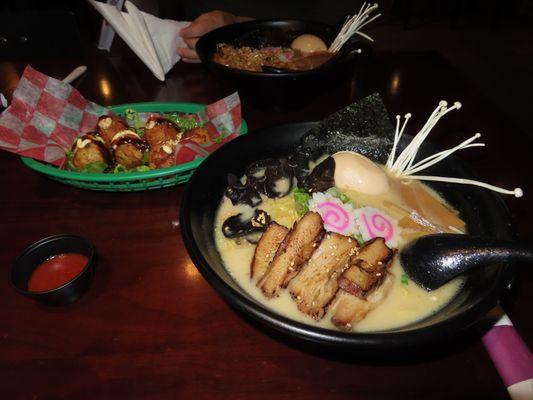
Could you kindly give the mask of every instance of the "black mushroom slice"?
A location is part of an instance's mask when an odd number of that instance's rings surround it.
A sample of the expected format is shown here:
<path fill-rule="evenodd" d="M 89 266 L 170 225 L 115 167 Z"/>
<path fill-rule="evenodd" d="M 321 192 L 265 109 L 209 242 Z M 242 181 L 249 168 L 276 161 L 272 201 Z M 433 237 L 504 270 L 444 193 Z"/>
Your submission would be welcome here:
<path fill-rule="evenodd" d="M 268 168 L 276 167 L 277 160 L 273 159 L 262 159 L 264 160 L 259 160 L 249 165 L 246 169 L 245 173 L 248 183 L 261 193 L 265 194 L 264 185 L 266 178 L 266 172 Z"/>
<path fill-rule="evenodd" d="M 297 180 L 297 185 L 302 188 L 304 185 L 305 178 L 309 175 L 310 171 L 309 160 L 310 162 L 310 154 L 303 152 L 296 152 L 288 157 L 287 160 L 288 165 L 292 168 L 294 176 Z"/>
<path fill-rule="evenodd" d="M 270 198 L 278 198 L 283 197 L 292 191 L 294 173 L 292 168 L 289 164 L 287 160 L 283 159 L 266 159 L 255 162 L 248 167 L 245 173 L 248 181 L 258 192 L 263 194 Z"/>
<path fill-rule="evenodd" d="M 323 161 L 314 168 L 310 174 L 306 177 L 303 185 L 306 190 L 310 192 L 323 192 L 334 186 L 335 160 L 330 156 Z"/>
<path fill-rule="evenodd" d="M 280 159 L 277 166 L 271 168 L 267 168 L 266 173 L 266 179 L 264 184 L 265 194 L 270 198 L 280 198 L 285 196 L 290 193 L 293 187 L 293 180 L 294 174 L 293 170 L 289 165 L 286 159 Z"/>
<path fill-rule="evenodd" d="M 227 178 L 228 182 L 228 186 L 225 192 L 226 197 L 230 199 L 233 205 L 241 204 L 245 204 L 254 207 L 262 202 L 259 192 L 252 186 L 247 182 L 246 184 L 242 184 L 240 180 L 236 175 L 232 174 L 228 174 Z"/>
<path fill-rule="evenodd" d="M 225 237 L 230 238 L 235 238 L 244 237 L 248 240 L 255 243 L 259 238 L 258 233 L 263 232 L 271 221 L 271 218 L 269 214 L 263 210 L 256 209 L 252 217 L 248 219 L 241 213 L 230 217 L 225 220 L 222 226 L 222 231 Z"/>

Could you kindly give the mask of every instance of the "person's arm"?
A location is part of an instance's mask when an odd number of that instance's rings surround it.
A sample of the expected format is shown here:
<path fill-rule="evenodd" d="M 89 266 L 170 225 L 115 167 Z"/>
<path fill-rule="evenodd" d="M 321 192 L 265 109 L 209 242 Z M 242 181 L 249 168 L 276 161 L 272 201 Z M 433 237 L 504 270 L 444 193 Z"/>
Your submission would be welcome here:
<path fill-rule="evenodd" d="M 212 11 L 201 15 L 196 19 L 187 27 L 181 30 L 179 34 L 185 41 L 188 47 L 184 48 L 178 48 L 177 51 L 185 62 L 200 62 L 195 49 L 196 44 L 200 37 L 210 31 L 223 26 L 235 23 L 251 20 L 253 18 L 238 16 L 222 11 Z"/>

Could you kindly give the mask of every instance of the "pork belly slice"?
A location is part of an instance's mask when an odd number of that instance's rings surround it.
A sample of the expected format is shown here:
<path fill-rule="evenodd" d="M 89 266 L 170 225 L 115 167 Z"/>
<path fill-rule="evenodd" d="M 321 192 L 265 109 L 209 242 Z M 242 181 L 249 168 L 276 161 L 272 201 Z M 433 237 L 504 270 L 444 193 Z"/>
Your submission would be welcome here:
<path fill-rule="evenodd" d="M 321 319 L 327 311 L 327 307 L 333 299 L 339 288 L 337 280 L 338 276 L 348 265 L 348 260 L 357 250 L 357 241 L 337 233 L 326 233 L 319 245 L 312 255 L 308 262 L 304 264 L 301 271 L 290 283 L 289 288 L 291 295 L 298 305 L 299 310 L 317 320 Z"/>
<path fill-rule="evenodd" d="M 313 212 L 308 212 L 298 221 L 293 226 L 280 245 L 273 259 L 263 277 L 258 281 L 257 285 L 268 298 L 276 297 L 282 287 L 286 287 L 289 282 L 299 271 L 301 267 L 311 256 L 322 236 L 324 232 L 321 216 L 317 213 Z"/>
<path fill-rule="evenodd" d="M 275 222 L 271 222 L 261 237 L 256 247 L 252 261 L 251 268 L 251 279 L 258 279 L 263 276 L 274 257 L 281 243 L 289 231 L 289 229 Z"/>
<path fill-rule="evenodd" d="M 379 305 L 385 298 L 391 289 L 394 278 L 391 274 L 387 274 L 380 286 L 376 288 L 364 298 L 357 297 L 343 290 L 339 290 L 337 295 L 331 306 L 334 311 L 331 321 L 340 329 L 349 331 L 359 322 L 365 318 L 368 313 Z"/>
<path fill-rule="evenodd" d="M 338 284 L 340 288 L 335 304 L 335 309 L 332 322 L 343 329 L 348 329 L 365 317 L 367 313 L 381 302 L 388 292 L 387 286 L 382 282 L 393 280 L 387 271 L 393 256 L 393 251 L 387 247 L 383 238 L 377 238 L 366 243 L 364 247 L 356 254 L 350 257 L 348 262 L 350 266 L 338 277 Z"/>
<path fill-rule="evenodd" d="M 345 271 L 338 279 L 339 286 L 345 291 L 355 296 L 364 298 L 366 293 L 369 292 L 380 280 L 380 275 L 376 275 L 365 271 L 357 266 L 352 266 Z"/>
<path fill-rule="evenodd" d="M 359 250 L 357 254 L 352 257 L 352 263 L 356 264 L 366 271 L 371 272 L 377 272 L 382 269 L 387 267 L 388 264 L 391 260 L 394 252 L 387 246 L 384 239 L 379 237 L 366 242 L 363 247 Z"/>
<path fill-rule="evenodd" d="M 392 250 L 387 247 L 383 238 L 376 238 L 366 243 L 360 251 L 349 259 L 349 267 L 339 276 L 338 281 L 340 287 L 347 292 L 351 294 L 362 298 L 366 297 L 366 294 L 381 283 L 386 273 L 387 267 L 393 255 Z"/>

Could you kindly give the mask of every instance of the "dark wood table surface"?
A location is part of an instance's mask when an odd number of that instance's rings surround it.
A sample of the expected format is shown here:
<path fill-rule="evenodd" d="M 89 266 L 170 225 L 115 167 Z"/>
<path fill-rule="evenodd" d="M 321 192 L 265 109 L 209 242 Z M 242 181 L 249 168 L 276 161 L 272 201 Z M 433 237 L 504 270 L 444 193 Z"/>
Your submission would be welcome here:
<path fill-rule="evenodd" d="M 478 325 L 432 346 L 376 357 L 338 351 L 290 339 L 262 327 L 233 311 L 199 274 L 183 246 L 178 217 L 183 187 L 146 192 L 112 194 L 86 191 L 56 183 L 24 167 L 17 156 L 0 151 L 0 221 L 1 225 L 0 260 L 0 397 L 7 399 L 107 398 L 282 399 L 414 399 L 503 399 L 509 397 L 481 342 L 482 331 Z M 450 146 L 479 131 L 488 147 L 464 152 L 461 156 L 492 183 L 510 187 L 522 186 L 526 196 L 521 199 L 506 197 L 521 237 L 533 243 L 533 214 L 530 208 L 533 189 L 531 152 L 533 139 L 517 128 L 436 53 L 389 53 L 371 56 L 357 63 L 352 79 L 311 100 L 304 108 L 289 112 L 258 110 L 245 101 L 242 110 L 251 130 L 278 123 L 320 119 L 347 104 L 375 91 L 381 93 L 391 113 L 414 113 L 410 133 L 420 127 L 440 99 L 461 100 L 463 108 L 442 120 L 430 137 L 441 146 Z M 200 65 L 177 65 L 168 75 L 166 83 L 158 82 L 134 56 L 113 56 L 91 52 L 82 58 L 59 60 L 29 60 L 36 69 L 61 79 L 77 65 L 88 64 L 88 73 L 75 84 L 87 98 L 104 105 L 144 101 L 183 101 L 211 103 L 232 91 Z M 48 235 L 65 232 L 78 233 L 91 238 L 99 254 L 96 277 L 90 290 L 74 305 L 49 309 L 21 296 L 8 284 L 8 271 L 15 258 L 28 245 Z M 501 301 L 527 345 L 533 344 L 533 284 L 531 266 L 518 267 L 515 283 Z M 26 62 L 4 62 L 0 64 L 0 92 L 11 96 Z"/>

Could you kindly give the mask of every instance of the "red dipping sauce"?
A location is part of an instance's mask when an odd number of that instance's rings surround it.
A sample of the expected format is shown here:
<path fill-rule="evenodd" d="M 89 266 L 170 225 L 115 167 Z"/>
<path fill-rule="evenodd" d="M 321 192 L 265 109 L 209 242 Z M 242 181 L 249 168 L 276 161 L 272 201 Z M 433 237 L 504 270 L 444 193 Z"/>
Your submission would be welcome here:
<path fill-rule="evenodd" d="M 42 263 L 35 269 L 30 277 L 28 284 L 28 290 L 32 292 L 39 292 L 54 289 L 70 281 L 83 271 L 89 259 L 83 255 L 75 253 L 65 253 L 51 257 Z"/>

